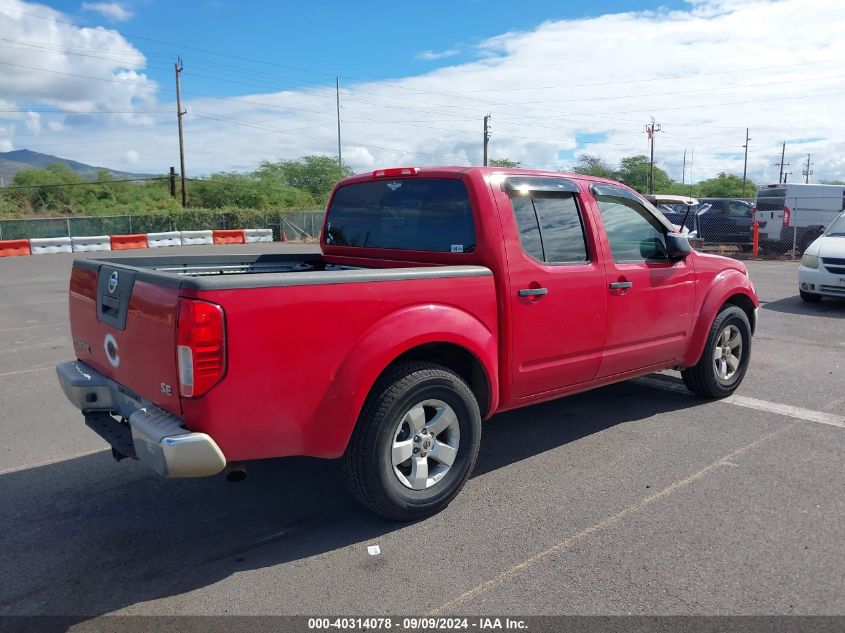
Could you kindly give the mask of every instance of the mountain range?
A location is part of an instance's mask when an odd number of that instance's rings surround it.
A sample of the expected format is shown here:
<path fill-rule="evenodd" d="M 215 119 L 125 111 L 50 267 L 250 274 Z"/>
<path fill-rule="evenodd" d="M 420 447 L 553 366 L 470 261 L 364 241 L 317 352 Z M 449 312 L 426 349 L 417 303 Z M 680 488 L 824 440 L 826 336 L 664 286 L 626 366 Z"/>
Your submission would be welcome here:
<path fill-rule="evenodd" d="M 44 168 L 51 164 L 58 163 L 65 165 L 82 178 L 93 179 L 102 171 L 107 171 L 115 178 L 140 178 L 152 176 L 154 174 L 144 174 L 120 171 L 104 167 L 93 166 L 76 161 L 25 149 L 21 149 L 8 152 L 0 152 L 0 178 L 5 185 L 9 185 L 17 172 L 24 169 L 37 168 Z"/>

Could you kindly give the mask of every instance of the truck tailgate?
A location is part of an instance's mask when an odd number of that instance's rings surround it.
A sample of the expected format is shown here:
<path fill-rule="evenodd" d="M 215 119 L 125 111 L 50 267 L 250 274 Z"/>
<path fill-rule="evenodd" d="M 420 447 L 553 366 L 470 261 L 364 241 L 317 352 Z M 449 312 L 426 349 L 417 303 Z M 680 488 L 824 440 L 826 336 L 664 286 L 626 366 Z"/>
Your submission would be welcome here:
<path fill-rule="evenodd" d="M 143 398 L 176 415 L 181 415 L 176 357 L 177 339 L 177 315 L 179 288 L 136 278 L 139 271 L 129 266 L 112 265 L 100 261 L 78 260 L 73 265 L 70 282 L 69 315 L 74 348 L 77 358 Z"/>

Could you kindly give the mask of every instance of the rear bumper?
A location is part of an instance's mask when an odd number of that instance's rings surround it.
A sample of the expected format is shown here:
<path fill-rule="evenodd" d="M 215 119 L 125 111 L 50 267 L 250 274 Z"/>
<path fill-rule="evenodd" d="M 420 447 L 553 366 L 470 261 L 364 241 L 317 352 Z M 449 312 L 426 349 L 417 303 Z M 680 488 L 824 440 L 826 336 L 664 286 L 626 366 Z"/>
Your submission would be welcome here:
<path fill-rule="evenodd" d="M 191 432 L 183 427 L 181 419 L 128 393 L 115 382 L 80 361 L 72 361 L 58 365 L 56 369 L 61 387 L 72 404 L 82 411 L 88 425 L 122 454 L 143 461 L 159 474 L 166 477 L 198 477 L 214 475 L 226 467 L 226 458 L 212 438 L 204 433 Z M 120 421 L 112 416 L 118 416 L 126 422 Z"/>

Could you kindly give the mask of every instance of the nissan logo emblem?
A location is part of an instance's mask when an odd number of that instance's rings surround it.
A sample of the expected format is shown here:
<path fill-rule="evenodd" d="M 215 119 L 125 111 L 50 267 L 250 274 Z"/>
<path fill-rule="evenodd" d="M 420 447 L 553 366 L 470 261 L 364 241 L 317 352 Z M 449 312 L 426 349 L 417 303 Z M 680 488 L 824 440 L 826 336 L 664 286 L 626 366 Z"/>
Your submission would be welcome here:
<path fill-rule="evenodd" d="M 108 292 L 113 295 L 118 286 L 119 280 L 118 271 L 113 271 L 110 276 L 108 282 Z"/>

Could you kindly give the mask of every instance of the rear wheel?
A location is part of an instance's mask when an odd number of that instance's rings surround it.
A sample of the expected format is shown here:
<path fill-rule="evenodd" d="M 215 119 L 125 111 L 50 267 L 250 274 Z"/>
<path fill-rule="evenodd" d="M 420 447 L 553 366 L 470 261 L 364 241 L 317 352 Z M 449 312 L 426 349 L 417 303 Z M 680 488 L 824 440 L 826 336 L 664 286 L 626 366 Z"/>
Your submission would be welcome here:
<path fill-rule="evenodd" d="M 814 293 L 809 293 L 799 289 L 799 293 L 802 300 L 809 303 L 818 303 L 822 300 L 822 296 Z"/>
<path fill-rule="evenodd" d="M 686 386 L 696 394 L 712 398 L 722 398 L 731 395 L 742 382 L 750 360 L 751 346 L 751 330 L 748 318 L 742 309 L 734 305 L 725 305 L 716 316 L 710 330 L 702 356 L 696 365 L 682 371 L 682 377 Z"/>
<path fill-rule="evenodd" d="M 344 471 L 352 493 L 363 504 L 378 514 L 393 520 L 414 520 L 433 514 L 445 508 L 464 485 L 474 465 L 480 445 L 481 419 L 478 403 L 465 381 L 449 368 L 430 363 L 412 362 L 399 364 L 387 372 L 376 384 L 363 409 L 343 459 Z"/>

